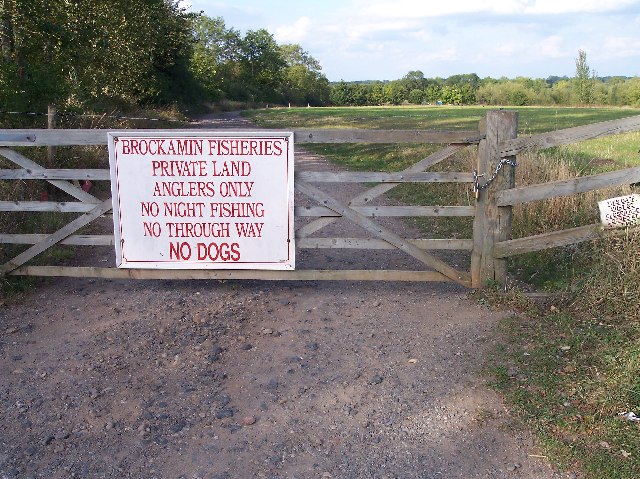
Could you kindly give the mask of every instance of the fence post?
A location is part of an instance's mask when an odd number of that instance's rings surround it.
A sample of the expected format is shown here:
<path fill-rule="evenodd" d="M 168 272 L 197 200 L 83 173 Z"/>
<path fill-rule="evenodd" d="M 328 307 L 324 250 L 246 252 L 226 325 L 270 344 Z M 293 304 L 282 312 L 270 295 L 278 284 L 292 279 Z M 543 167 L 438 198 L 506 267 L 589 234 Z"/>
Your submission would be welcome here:
<path fill-rule="evenodd" d="M 492 281 L 501 284 L 506 284 L 506 259 L 495 259 L 494 248 L 495 244 L 511 238 L 512 210 L 511 206 L 501 207 L 496 206 L 496 192 L 515 187 L 515 172 L 513 166 L 505 165 L 488 187 L 480 190 L 476 205 L 476 214 L 474 219 L 473 246 L 471 266 L 473 288 L 482 288 Z M 499 142 L 517 137 L 518 113 L 513 111 L 495 110 L 487 112 L 486 121 L 480 125 L 481 132 L 486 133 L 486 138 L 480 142 L 478 150 L 478 165 L 479 183 L 482 185 L 494 175 L 497 166 L 502 158 L 499 155 Z M 509 157 L 510 161 L 516 157 Z"/>
<path fill-rule="evenodd" d="M 48 105 L 47 120 L 47 129 L 56 129 L 56 119 L 57 113 L 55 105 Z M 48 166 L 50 167 L 54 166 L 56 149 L 55 146 L 47 146 L 47 156 Z"/>

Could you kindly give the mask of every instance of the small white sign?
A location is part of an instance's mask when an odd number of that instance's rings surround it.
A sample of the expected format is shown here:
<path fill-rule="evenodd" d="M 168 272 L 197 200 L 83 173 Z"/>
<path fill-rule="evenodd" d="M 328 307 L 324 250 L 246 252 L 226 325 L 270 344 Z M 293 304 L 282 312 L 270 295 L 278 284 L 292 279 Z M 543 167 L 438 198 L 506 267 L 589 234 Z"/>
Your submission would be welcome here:
<path fill-rule="evenodd" d="M 295 269 L 295 256 L 293 213 L 293 134 L 288 132 L 170 132 L 145 132 L 124 131 L 108 133 L 117 266 L 123 268 L 202 269 Z"/>
<path fill-rule="evenodd" d="M 601 222 L 607 227 L 611 227 L 632 226 L 640 223 L 640 194 L 631 195 L 613 198 L 601 201 L 598 204 L 600 211 Z"/>

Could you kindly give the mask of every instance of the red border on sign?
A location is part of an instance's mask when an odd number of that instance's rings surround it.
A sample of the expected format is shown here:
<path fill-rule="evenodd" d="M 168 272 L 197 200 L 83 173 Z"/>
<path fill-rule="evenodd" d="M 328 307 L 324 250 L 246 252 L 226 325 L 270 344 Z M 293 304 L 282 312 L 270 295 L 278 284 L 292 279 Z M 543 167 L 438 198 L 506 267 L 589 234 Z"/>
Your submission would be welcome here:
<path fill-rule="evenodd" d="M 294 138 L 292 134 L 268 136 L 249 136 L 216 134 L 218 135 L 185 135 L 185 137 L 193 137 L 206 139 L 211 138 L 266 140 L 281 139 L 286 143 L 285 170 L 287 217 L 287 230 L 286 237 L 287 247 L 286 260 L 268 261 L 227 261 L 169 260 L 159 259 L 155 260 L 137 259 L 128 259 L 125 254 L 125 239 L 123 233 L 122 199 L 120 193 L 120 172 L 119 165 L 120 161 L 118 145 L 120 136 L 126 136 L 124 131 L 118 136 L 113 135 L 114 154 L 118 212 L 118 227 L 120 234 L 120 253 L 123 266 L 131 266 L 135 264 L 181 264 L 190 265 L 192 269 L 198 269 L 191 266 L 202 265 L 202 269 L 216 269 L 216 265 L 225 265 L 229 267 L 217 269 L 233 269 L 233 265 L 286 265 L 291 262 L 293 243 L 292 239 L 293 205 L 294 198 L 293 191 L 293 175 L 290 175 L 290 165 L 292 150 L 295 145 L 289 141 Z M 158 135 L 152 138 L 156 139 L 172 139 L 176 137 Z M 132 135 L 127 138 L 136 139 L 149 137 Z M 292 269 L 295 266 L 291 264 Z"/>

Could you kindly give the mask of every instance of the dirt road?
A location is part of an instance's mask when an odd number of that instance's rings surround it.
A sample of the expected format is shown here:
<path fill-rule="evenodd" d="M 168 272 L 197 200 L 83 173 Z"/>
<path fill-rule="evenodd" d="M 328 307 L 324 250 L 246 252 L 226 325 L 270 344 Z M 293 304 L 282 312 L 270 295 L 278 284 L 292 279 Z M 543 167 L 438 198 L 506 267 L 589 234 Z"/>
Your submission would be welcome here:
<path fill-rule="evenodd" d="M 345 478 L 503 478 L 544 479 L 569 477 L 553 473 L 528 434 L 515 428 L 498 397 L 486 387 L 480 372 L 499 315 L 471 301 L 462 287 L 433 283 L 294 282 L 276 283 L 249 281 L 224 282 L 122 281 L 66 279 L 47 281 L 15 304 L 3 305 L 0 314 L 0 411 L 3 426 L 0 435 L 0 478 Z M 330 255 L 320 250 L 300 254 L 300 267 L 397 267 L 411 263 L 410 258 L 381 252 Z M 333 168 L 322 159 L 299 151 L 297 168 Z M 103 265 L 113 263 L 113 252 L 108 248 L 93 252 L 92 260 Z M 202 127 L 243 126 L 241 120 L 210 119 Z"/>

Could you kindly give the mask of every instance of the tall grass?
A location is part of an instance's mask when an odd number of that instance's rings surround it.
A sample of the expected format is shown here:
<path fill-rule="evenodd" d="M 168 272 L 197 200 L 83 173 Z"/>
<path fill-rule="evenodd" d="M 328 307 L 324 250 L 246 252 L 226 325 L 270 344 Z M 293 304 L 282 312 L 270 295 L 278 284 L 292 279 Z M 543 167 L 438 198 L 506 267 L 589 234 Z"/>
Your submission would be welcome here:
<path fill-rule="evenodd" d="M 597 205 L 598 201 L 609 197 L 629 194 L 631 189 L 627 186 L 558 197 L 515 206 L 513 230 L 514 237 L 526 236 L 598 222 L 599 215 Z M 563 150 L 551 152 L 544 152 L 530 153 L 519 157 L 519 165 L 516 169 L 516 186 L 522 186 L 538 184 L 561 180 L 569 180 L 589 172 L 583 165 L 576 163 L 570 155 L 563 154 Z"/>
<path fill-rule="evenodd" d="M 578 301 L 574 302 L 574 308 L 584 314 L 596 315 L 609 319 L 623 320 L 640 324 L 640 233 L 638 229 L 624 231 L 621 235 L 603 239 L 597 243 L 590 273 L 586 278 Z"/>
<path fill-rule="evenodd" d="M 513 238 L 519 238 L 591 224 L 599 223 L 598 201 L 607 198 L 630 194 L 632 189 L 628 186 L 617 187 L 560 197 L 513 206 Z M 547 289 L 576 288 L 591 271 L 595 243 L 583 243 L 577 245 L 516 256 L 510 260 L 511 271 L 517 279 Z M 586 162 L 581 156 L 577 161 L 572 151 L 560 148 L 550 150 L 526 154 L 519 157 L 519 165 L 516 169 L 516 185 L 521 186 L 538 184 L 561 180 L 567 180 L 609 168 L 609 163 L 597 159 Z"/>

